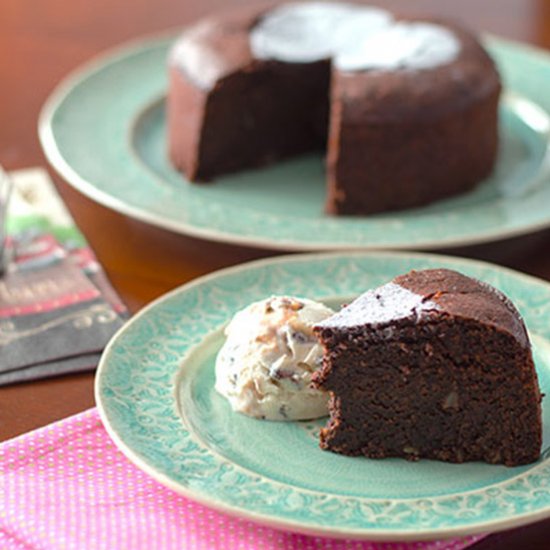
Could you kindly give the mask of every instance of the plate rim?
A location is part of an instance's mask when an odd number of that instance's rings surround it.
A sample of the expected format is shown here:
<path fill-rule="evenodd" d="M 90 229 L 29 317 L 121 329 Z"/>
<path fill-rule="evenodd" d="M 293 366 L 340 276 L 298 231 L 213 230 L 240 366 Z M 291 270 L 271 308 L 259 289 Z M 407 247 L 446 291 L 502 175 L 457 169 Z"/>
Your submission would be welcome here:
<path fill-rule="evenodd" d="M 446 265 L 457 264 L 494 270 L 507 274 L 523 281 L 527 284 L 542 284 L 550 288 L 550 282 L 513 269 L 489 262 L 456 256 L 419 252 L 363 250 L 353 251 L 327 251 L 318 253 L 286 254 L 246 262 L 218 270 L 194 279 L 175 288 L 155 299 L 139 311 L 117 331 L 104 350 L 97 368 L 94 383 L 94 397 L 101 421 L 107 432 L 118 448 L 137 467 L 168 488 L 185 497 L 230 516 L 248 520 L 280 530 L 286 530 L 312 536 L 320 536 L 341 539 L 403 542 L 421 540 L 425 541 L 492 533 L 537 522 L 550 516 L 550 504 L 536 511 L 519 514 L 511 518 L 503 517 L 477 524 L 441 528 L 386 530 L 355 529 L 305 525 L 299 522 L 241 509 L 182 485 L 146 462 L 124 440 L 110 423 L 110 418 L 101 393 L 101 379 L 107 366 L 111 348 L 115 346 L 118 340 L 133 324 L 137 323 L 151 311 L 169 301 L 175 296 L 223 276 L 230 275 L 256 268 L 282 263 L 297 263 L 307 260 L 333 260 L 339 257 L 405 258 L 435 260 L 442 260 Z M 391 501 L 412 499 L 380 498 L 379 500 Z M 469 490 L 457 494 L 469 494 Z M 511 481 L 508 479 L 494 485 Z"/>
<path fill-rule="evenodd" d="M 498 227 L 468 236 L 453 235 L 440 239 L 425 238 L 418 242 L 380 243 L 308 242 L 285 239 L 280 240 L 252 235 L 242 235 L 217 229 L 202 227 L 180 220 L 167 219 L 160 215 L 130 204 L 100 189 L 79 174 L 64 157 L 55 139 L 53 120 L 58 109 L 70 95 L 74 88 L 91 76 L 104 68 L 106 64 L 115 62 L 142 51 L 158 47 L 160 42 L 174 38 L 183 30 L 183 25 L 132 39 L 98 53 L 66 75 L 55 87 L 41 108 L 38 119 L 38 137 L 44 153 L 49 163 L 62 178 L 75 189 L 95 202 L 116 212 L 152 226 L 179 234 L 210 241 L 274 251 L 317 252 L 329 250 L 347 251 L 360 250 L 433 250 L 449 247 L 468 246 L 500 241 L 540 231 L 550 226 L 550 216 L 545 220 L 512 228 Z M 485 33 L 482 38 L 507 47 L 512 47 L 529 55 L 550 62 L 550 55 L 542 49 L 535 46 Z M 550 115 L 543 107 L 526 96 L 519 95 L 540 109 Z"/>

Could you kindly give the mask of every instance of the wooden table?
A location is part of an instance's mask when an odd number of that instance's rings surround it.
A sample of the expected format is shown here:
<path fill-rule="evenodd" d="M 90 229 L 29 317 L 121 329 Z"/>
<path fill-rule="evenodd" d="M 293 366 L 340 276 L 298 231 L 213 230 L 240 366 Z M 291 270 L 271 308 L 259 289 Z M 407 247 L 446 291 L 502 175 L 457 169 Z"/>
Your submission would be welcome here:
<path fill-rule="evenodd" d="M 51 90 L 65 74 L 100 51 L 136 36 L 183 25 L 204 14 L 231 3 L 227 0 L 96 0 L 92 2 L 67 0 L 2 0 L 0 11 L 0 161 L 8 170 L 47 164 L 38 143 L 36 128 L 39 110 Z M 193 278 L 222 267 L 273 254 L 269 252 L 207 242 L 174 234 L 148 226 L 99 206 L 75 191 L 59 179 L 55 178 L 62 195 L 118 291 L 133 313 L 157 296 Z M 453 16 L 475 29 L 530 43 L 550 49 L 550 0 L 463 0 L 459 2 L 380 0 L 379 4 L 410 13 Z M 0 441 L 93 406 L 93 374 L 80 374 L 0 389 Z M 538 234 L 489 245 L 441 251 L 446 253 L 485 259 L 550 280 L 550 230 Z M 478 544 L 477 548 L 550 548 L 550 521 L 489 538 Z M 245 4 L 246 0 L 232 0 L 234 5 Z"/>

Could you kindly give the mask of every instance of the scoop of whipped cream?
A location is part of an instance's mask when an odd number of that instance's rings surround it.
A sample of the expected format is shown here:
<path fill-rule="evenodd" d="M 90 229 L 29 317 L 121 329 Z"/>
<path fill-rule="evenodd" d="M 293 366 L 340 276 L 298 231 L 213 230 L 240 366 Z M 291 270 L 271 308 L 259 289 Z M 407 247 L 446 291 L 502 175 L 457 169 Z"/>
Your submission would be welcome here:
<path fill-rule="evenodd" d="M 312 330 L 315 324 L 331 316 L 335 312 L 322 304 L 307 299 L 284 296 L 274 296 L 267 299 L 253 303 L 236 314 L 225 330 L 227 338 L 217 357 L 216 364 L 216 390 L 228 399 L 234 410 L 258 418 L 273 420 L 293 420 L 317 418 L 327 414 L 328 394 L 310 387 L 312 373 L 321 365 L 323 351 Z"/>

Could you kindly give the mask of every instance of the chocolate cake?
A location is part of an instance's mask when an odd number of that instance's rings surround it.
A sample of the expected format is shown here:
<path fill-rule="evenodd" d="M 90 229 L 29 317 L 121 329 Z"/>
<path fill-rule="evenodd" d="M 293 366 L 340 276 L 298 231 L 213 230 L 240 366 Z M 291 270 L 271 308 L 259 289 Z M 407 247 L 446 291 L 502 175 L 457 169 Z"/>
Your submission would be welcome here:
<path fill-rule="evenodd" d="M 363 455 L 370 458 L 401 457 L 413 460 L 424 458 L 453 462 L 482 461 L 513 466 L 530 463 L 538 459 L 541 446 L 541 396 L 527 333 L 520 315 L 509 299 L 493 287 L 450 270 L 437 269 L 409 272 L 376 289 L 368 291 L 339 312 L 316 326 L 315 330 L 324 348 L 323 366 L 314 378 L 313 386 L 330 392 L 330 420 L 320 435 L 321 448 L 347 455 Z"/>
<path fill-rule="evenodd" d="M 214 16 L 189 27 L 174 45 L 169 58 L 170 81 L 167 106 L 169 155 L 174 165 L 193 182 L 207 181 L 227 173 L 259 166 L 310 151 L 326 151 L 327 181 L 326 211 L 333 214 L 365 214 L 414 207 L 469 190 L 492 172 L 498 143 L 497 116 L 500 81 L 493 62 L 473 35 L 456 24 L 398 18 L 388 11 L 357 4 L 311 2 L 286 4 L 268 8 L 242 8 Z"/>

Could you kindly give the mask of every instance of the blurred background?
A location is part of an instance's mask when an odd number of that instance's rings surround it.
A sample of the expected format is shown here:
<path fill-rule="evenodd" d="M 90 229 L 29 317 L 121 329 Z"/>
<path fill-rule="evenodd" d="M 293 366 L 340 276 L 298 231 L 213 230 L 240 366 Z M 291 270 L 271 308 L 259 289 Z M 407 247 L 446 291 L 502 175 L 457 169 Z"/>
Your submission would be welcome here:
<path fill-rule="evenodd" d="M 42 104 L 53 87 L 70 70 L 100 51 L 146 33 L 153 33 L 172 28 L 177 29 L 203 15 L 221 8 L 249 4 L 262 5 L 262 2 L 245 0 L 100 0 L 0 0 L 0 163 L 9 169 L 27 166 L 30 158 L 42 160 L 36 132 L 36 120 Z M 448 16 L 462 21 L 474 29 L 540 45 L 550 48 L 550 37 L 547 32 L 550 19 L 550 0 L 471 0 L 449 1 L 425 0 L 385 0 L 371 3 L 407 13 Z"/>

